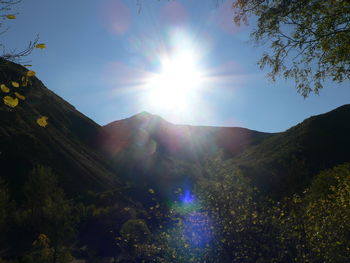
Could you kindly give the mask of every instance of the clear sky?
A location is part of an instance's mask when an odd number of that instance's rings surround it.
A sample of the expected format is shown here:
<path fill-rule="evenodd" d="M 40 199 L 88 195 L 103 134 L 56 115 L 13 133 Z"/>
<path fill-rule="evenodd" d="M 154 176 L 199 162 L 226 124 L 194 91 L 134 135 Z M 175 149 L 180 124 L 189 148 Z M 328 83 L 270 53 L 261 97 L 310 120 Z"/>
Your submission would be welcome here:
<path fill-rule="evenodd" d="M 338 84 L 328 83 L 326 88 L 320 92 L 320 96 L 314 95 L 306 99 L 297 93 L 292 82 L 278 79 L 274 84 L 265 77 L 266 72 L 261 71 L 256 63 L 263 51 L 249 43 L 249 27 L 237 28 L 232 21 L 231 1 L 227 0 L 216 6 L 215 0 L 178 0 L 174 1 L 142 0 L 141 10 L 137 0 L 25 0 L 16 7 L 18 19 L 9 21 L 10 30 L 1 37 L 8 47 L 22 49 L 37 33 L 47 46 L 46 50 L 36 50 L 29 58 L 37 75 L 47 87 L 72 104 L 80 111 L 101 125 L 133 115 L 144 110 L 162 117 L 175 123 L 199 125 L 238 126 L 269 132 L 283 131 L 312 115 L 323 113 L 350 102 L 350 83 Z M 184 74 L 200 76 L 200 81 L 193 84 L 196 89 L 183 91 L 181 97 L 174 90 L 183 84 L 185 78 L 172 77 L 171 81 L 163 81 L 159 74 L 175 67 L 164 68 L 164 58 L 174 58 L 179 53 L 191 59 L 177 59 L 177 69 Z M 168 90 L 166 95 L 152 91 L 149 87 L 155 83 L 163 88 L 166 84 Z M 189 77 L 187 82 L 192 84 L 193 77 Z"/>

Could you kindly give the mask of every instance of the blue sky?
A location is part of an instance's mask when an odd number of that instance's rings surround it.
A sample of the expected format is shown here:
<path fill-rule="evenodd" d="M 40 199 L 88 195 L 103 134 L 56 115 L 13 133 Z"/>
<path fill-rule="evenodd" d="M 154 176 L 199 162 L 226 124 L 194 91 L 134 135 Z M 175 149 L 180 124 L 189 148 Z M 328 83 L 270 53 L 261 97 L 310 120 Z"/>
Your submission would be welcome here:
<path fill-rule="evenodd" d="M 249 43 L 250 27 L 237 28 L 232 22 L 231 1 L 222 1 L 221 5 L 216 7 L 215 0 L 181 0 L 173 1 L 143 0 L 141 10 L 137 4 L 137 0 L 78 0 L 70 1 L 25 0 L 16 7 L 18 19 L 9 21 L 10 30 L 2 36 L 2 40 L 8 47 L 21 49 L 39 33 L 40 40 L 48 46 L 45 50 L 36 50 L 29 58 L 37 75 L 47 87 L 72 104 L 80 111 L 101 125 L 133 115 L 144 110 L 157 114 L 174 123 L 223 126 L 239 126 L 262 131 L 274 132 L 285 130 L 310 116 L 323 113 L 350 102 L 350 94 L 349 81 L 341 85 L 329 82 L 319 96 L 313 95 L 306 99 L 297 93 L 292 82 L 279 79 L 273 83 L 265 77 L 266 71 L 261 71 L 256 63 L 263 51 Z M 149 75 L 158 74 L 161 69 L 161 56 L 176 49 L 185 50 L 189 45 L 197 57 L 197 65 L 201 72 L 210 79 L 194 92 L 192 98 L 187 98 L 188 110 L 181 110 L 170 101 L 164 101 L 158 105 L 150 104 L 147 100 L 147 91 L 141 87 Z"/>

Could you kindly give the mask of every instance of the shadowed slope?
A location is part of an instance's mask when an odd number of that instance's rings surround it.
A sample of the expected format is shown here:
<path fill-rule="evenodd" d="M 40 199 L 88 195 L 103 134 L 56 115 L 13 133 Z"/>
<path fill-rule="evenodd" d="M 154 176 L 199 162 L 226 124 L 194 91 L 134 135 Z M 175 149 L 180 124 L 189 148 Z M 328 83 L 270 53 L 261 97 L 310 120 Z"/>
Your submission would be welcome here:
<path fill-rule="evenodd" d="M 135 188 L 135 197 L 142 201 L 143 197 L 139 195 L 140 190 L 148 187 L 155 188 L 167 197 L 172 193 L 174 188 L 192 185 L 196 180 L 197 176 L 193 169 L 201 164 L 206 158 L 210 158 L 222 151 L 225 153 L 226 158 L 231 158 L 242 152 L 253 145 L 257 144 L 273 135 L 241 128 L 212 127 L 183 125 L 177 125 L 166 121 L 158 116 L 144 112 L 127 119 L 113 122 L 103 127 L 104 131 L 109 135 L 104 142 L 104 147 L 114 161 L 114 166 L 118 173 Z"/>
<path fill-rule="evenodd" d="M 182 159 L 196 159 L 223 149 L 229 158 L 241 153 L 249 147 L 259 143 L 265 139 L 270 137 L 274 134 L 260 132 L 238 127 L 216 127 L 202 126 L 180 125 L 170 123 L 158 116 L 150 114 L 146 112 L 141 113 L 126 119 L 110 123 L 103 127 L 104 131 L 110 135 L 109 140 L 105 142 L 106 149 L 113 155 L 117 154 L 128 148 L 136 145 L 139 146 L 140 150 L 150 144 L 155 144 L 155 149 L 151 150 L 151 154 L 157 152 L 170 157 L 176 157 Z"/>
<path fill-rule="evenodd" d="M 309 185 L 313 177 L 322 170 L 327 169 L 339 164 L 350 161 L 350 105 L 345 105 L 327 113 L 311 117 L 282 133 L 276 135 L 249 149 L 235 159 L 235 163 L 239 165 L 253 180 L 260 188 L 270 194 L 281 196 L 304 190 L 305 187 Z"/>
<path fill-rule="evenodd" d="M 34 165 L 41 164 L 52 167 L 59 177 L 67 193 L 84 192 L 90 189 L 103 190 L 118 186 L 116 173 L 142 187 L 157 184 L 161 187 L 176 185 L 178 181 L 193 180 L 191 169 L 182 169 L 201 162 L 219 151 L 224 151 L 226 158 L 233 160 L 234 165 L 238 165 L 262 190 L 269 194 L 280 196 L 302 190 L 309 184 L 313 176 L 322 170 L 350 160 L 350 105 L 345 105 L 328 113 L 312 117 L 282 133 L 272 134 L 259 132 L 241 128 L 193 126 L 172 124 L 155 115 L 144 112 L 123 120 L 116 121 L 102 127 L 80 113 L 71 105 L 47 89 L 35 76 L 30 87 L 15 88 L 25 96 L 26 100 L 13 109 L 0 103 L 0 156 L 1 174 L 13 189 L 20 189 Z M 0 82 L 10 86 L 11 80 L 20 80 L 26 69 L 18 65 L 2 61 L 0 72 Z M 48 116 L 49 125 L 43 129 L 35 121 L 42 115 Z M 1 92 L 1 102 L 6 94 Z"/>
<path fill-rule="evenodd" d="M 227 157 L 233 161 L 233 167 L 238 166 L 265 194 L 275 196 L 283 196 L 302 191 L 309 185 L 314 175 L 324 169 L 330 168 L 335 165 L 350 161 L 350 105 L 345 105 L 327 113 L 312 117 L 282 133 L 270 134 L 257 132 L 242 128 L 216 127 L 204 127 L 172 124 L 157 116 L 146 113 L 142 113 L 127 119 L 114 122 L 103 127 L 110 139 L 106 144 L 109 152 L 114 158 L 116 166 L 129 179 L 133 180 L 139 184 L 160 184 L 162 189 L 167 185 L 178 182 L 174 179 L 187 180 L 194 177 L 187 171 L 179 167 L 199 163 L 206 157 L 210 156 L 218 151 L 223 150 Z"/>
<path fill-rule="evenodd" d="M 34 166 L 38 164 L 50 166 L 59 177 L 62 184 L 68 193 L 75 193 L 89 189 L 102 190 L 114 185 L 118 185 L 111 170 L 97 148 L 100 126 L 79 112 L 71 105 L 49 90 L 37 78 L 33 77 L 32 84 L 27 87 L 14 88 L 26 97 L 24 102 L 20 101 L 19 105 L 12 109 L 2 103 L 4 96 L 9 94 L 1 93 L 0 114 L 0 159 L 1 175 L 10 185 L 10 189 L 20 189 Z M 11 88 L 11 81 L 20 81 L 27 70 L 22 66 L 9 62 L 1 61 L 0 76 L 0 82 Z M 40 127 L 35 121 L 41 116 L 48 116 L 48 127 Z"/>

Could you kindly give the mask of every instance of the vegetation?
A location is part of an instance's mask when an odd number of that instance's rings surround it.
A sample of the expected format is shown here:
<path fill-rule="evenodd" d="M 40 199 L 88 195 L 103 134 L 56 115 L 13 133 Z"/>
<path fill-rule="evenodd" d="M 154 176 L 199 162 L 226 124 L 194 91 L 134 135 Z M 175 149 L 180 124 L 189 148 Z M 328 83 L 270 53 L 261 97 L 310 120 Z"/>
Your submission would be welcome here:
<path fill-rule="evenodd" d="M 332 0 L 328 1 L 318 0 L 276 0 L 272 1 L 264 0 L 236 0 L 233 5 L 235 12 L 235 23 L 239 25 L 243 22 L 247 22 L 249 17 L 257 16 L 257 24 L 252 34 L 253 40 L 259 45 L 270 44 L 270 52 L 265 52 L 259 62 L 262 69 L 266 66 L 272 67 L 269 76 L 273 81 L 279 75 L 288 78 L 294 79 L 298 91 L 305 97 L 312 92 L 318 93 L 323 86 L 323 82 L 328 78 L 339 83 L 350 79 L 350 47 L 348 39 L 350 38 L 350 2 L 346 0 Z"/>
<path fill-rule="evenodd" d="M 305 190 L 302 196 L 294 195 L 279 202 L 261 198 L 256 189 L 250 187 L 249 183 L 239 171 L 234 172 L 222 171 L 208 180 L 204 178 L 198 184 L 198 189 L 197 193 L 202 205 L 200 209 L 189 214 L 197 218 L 196 224 L 198 228 L 191 227 L 192 233 L 188 237 L 185 230 L 185 242 L 179 251 L 185 255 L 193 255 L 197 253 L 197 257 L 191 258 L 181 261 L 177 255 L 175 260 L 165 262 L 201 262 L 206 259 L 210 262 L 344 262 L 349 256 L 349 231 L 350 171 L 350 165 L 346 164 L 321 173 L 316 178 L 310 189 Z M 205 240 L 209 246 L 199 246 L 201 240 L 208 234 L 213 235 L 211 240 Z M 189 227 L 185 214 L 177 228 Z M 319 186 L 325 177 L 333 180 L 334 184 Z M 193 234 L 199 234 L 199 240 L 193 240 Z M 198 249 L 202 249 L 200 254 L 205 258 L 198 257 Z M 169 236 L 175 236 L 171 232 L 167 232 Z M 196 253 L 192 252 L 195 247 Z M 207 219 L 203 220 L 204 215 Z"/>
<path fill-rule="evenodd" d="M 50 151 L 52 159 L 46 159 L 41 156 L 22 155 L 13 147 L 18 140 L 20 146 L 29 144 L 21 137 L 6 144 L 6 132 L 0 139 L 3 151 L 0 157 L 5 172 L 1 174 L 0 193 L 0 229 L 2 233 L 0 240 L 0 258 L 6 262 L 68 262 L 73 258 L 84 259 L 90 262 L 101 262 L 104 257 L 117 262 L 303 262 L 343 262 L 349 255 L 349 189 L 350 163 L 319 173 L 322 169 L 344 162 L 348 155 L 348 124 L 338 126 L 349 114 L 348 107 L 344 106 L 332 112 L 312 118 L 284 133 L 274 135 L 257 145 L 252 146 L 234 160 L 228 159 L 226 153 L 212 155 L 195 160 L 178 159 L 158 153 L 156 165 L 140 175 L 135 162 L 132 170 L 120 169 L 118 173 L 123 175 L 123 187 L 110 181 L 104 181 L 107 170 L 103 170 L 103 166 L 90 166 L 99 170 L 101 174 L 89 174 L 87 170 L 80 174 L 71 171 L 60 161 L 67 152 L 75 152 L 68 148 L 62 152 Z M 45 131 L 29 118 L 28 122 L 36 128 L 29 134 L 35 148 L 41 142 L 34 137 L 36 130 L 42 133 L 54 132 L 55 124 L 49 125 Z M 53 167 L 36 166 L 31 172 L 25 158 L 33 163 L 44 159 Z M 10 127 L 14 135 L 22 126 L 14 127 L 8 118 L 2 128 Z M 271 191 L 277 191 L 278 186 L 284 193 L 275 197 Z M 41 135 L 47 145 L 51 145 L 49 138 Z M 79 156 L 75 154 L 72 158 L 80 165 Z M 106 185 L 103 189 L 89 180 Z M 275 188 L 259 187 L 275 183 Z M 79 147 L 86 155 L 82 140 Z M 256 169 L 251 173 L 247 164 Z M 15 170 L 18 166 L 22 169 L 21 174 Z M 255 184 L 257 177 L 262 185 Z M 308 183 L 298 184 L 302 179 Z"/>
<path fill-rule="evenodd" d="M 152 236 L 147 239 L 146 243 L 132 241 L 133 245 L 127 253 L 136 262 L 142 259 L 154 262 L 301 262 L 344 262 L 349 256 L 349 250 L 350 238 L 349 234 L 350 168 L 349 164 L 338 166 L 333 169 L 322 172 L 316 177 L 310 189 L 306 189 L 302 195 L 295 195 L 287 197 L 280 201 L 275 201 L 262 197 L 257 189 L 253 188 L 243 174 L 229 165 L 224 170 L 222 163 L 209 161 L 205 170 L 217 171 L 213 174 L 208 174 L 197 182 L 195 193 L 197 205 L 180 203 L 176 206 L 170 206 L 166 213 L 162 214 L 163 222 L 156 227 L 151 228 Z M 334 183 L 329 185 L 324 183 L 325 178 Z M 177 209 L 182 206 L 187 206 L 187 209 Z M 139 234 L 145 233 L 143 227 Z M 150 226 L 154 219 L 149 220 Z"/>
<path fill-rule="evenodd" d="M 182 188 L 176 191 L 177 198 L 170 202 L 153 198 L 154 204 L 145 204 L 142 209 L 128 206 L 122 207 L 113 199 L 113 193 L 92 193 L 70 200 L 66 199 L 64 193 L 51 169 L 39 166 L 33 170 L 23 189 L 25 199 L 15 204 L 11 199 L 7 185 L 1 181 L 0 193 L 1 227 L 2 234 L 1 247 L 2 260 L 15 260 L 19 262 L 40 262 L 47 263 L 70 262 L 75 257 L 96 260 L 103 255 L 108 256 L 119 262 L 288 262 L 345 262 L 350 256 L 350 164 L 345 164 L 322 172 L 315 177 L 310 187 L 300 195 L 295 194 L 277 202 L 263 196 L 240 171 L 217 158 L 216 160 L 208 160 L 201 169 L 209 172 L 197 181 L 189 196 Z M 143 189 L 151 197 L 157 196 L 155 189 Z M 86 247 L 83 252 L 79 247 Z M 103 251 L 107 246 L 111 249 Z"/>

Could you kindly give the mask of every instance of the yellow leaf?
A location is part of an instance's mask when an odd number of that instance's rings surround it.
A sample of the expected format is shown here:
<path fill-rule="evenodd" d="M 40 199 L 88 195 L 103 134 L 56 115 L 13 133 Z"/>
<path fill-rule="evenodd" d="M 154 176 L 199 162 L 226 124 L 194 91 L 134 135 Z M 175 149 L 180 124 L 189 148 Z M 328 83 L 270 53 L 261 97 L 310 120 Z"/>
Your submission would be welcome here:
<path fill-rule="evenodd" d="M 16 19 L 16 15 L 6 15 L 6 18 L 9 19 Z"/>
<path fill-rule="evenodd" d="M 28 84 L 28 77 L 26 76 L 22 76 L 21 81 L 22 81 L 21 85 L 22 87 L 26 87 Z"/>
<path fill-rule="evenodd" d="M 21 84 L 22 87 L 27 87 L 28 83 L 28 80 L 24 80 Z"/>
<path fill-rule="evenodd" d="M 17 92 L 14 93 L 17 98 L 21 100 L 25 100 L 25 97 L 19 93 Z"/>
<path fill-rule="evenodd" d="M 48 125 L 47 121 L 48 117 L 44 116 L 43 116 L 39 118 L 38 118 L 36 122 L 37 122 L 38 125 L 42 127 L 46 127 Z"/>
<path fill-rule="evenodd" d="M 1 84 L 0 87 L 1 91 L 5 93 L 7 93 L 11 90 L 4 84 Z"/>
<path fill-rule="evenodd" d="M 19 83 L 14 81 L 11 82 L 11 83 L 13 87 L 19 88 L 17 87 L 19 87 Z"/>
<path fill-rule="evenodd" d="M 37 43 L 35 47 L 41 49 L 42 49 L 46 48 L 46 44 L 42 43 L 39 43 L 38 45 Z"/>
<path fill-rule="evenodd" d="M 14 98 L 10 96 L 5 96 L 3 99 L 5 105 L 9 106 L 9 107 L 13 108 L 17 106 L 19 102 L 17 98 Z"/>
<path fill-rule="evenodd" d="M 26 72 L 26 76 L 28 77 L 32 77 L 36 75 L 36 73 L 37 72 L 33 71 L 30 70 Z"/>
<path fill-rule="evenodd" d="M 156 192 L 154 190 L 150 188 L 148 191 L 150 192 L 148 193 L 154 194 Z"/>

